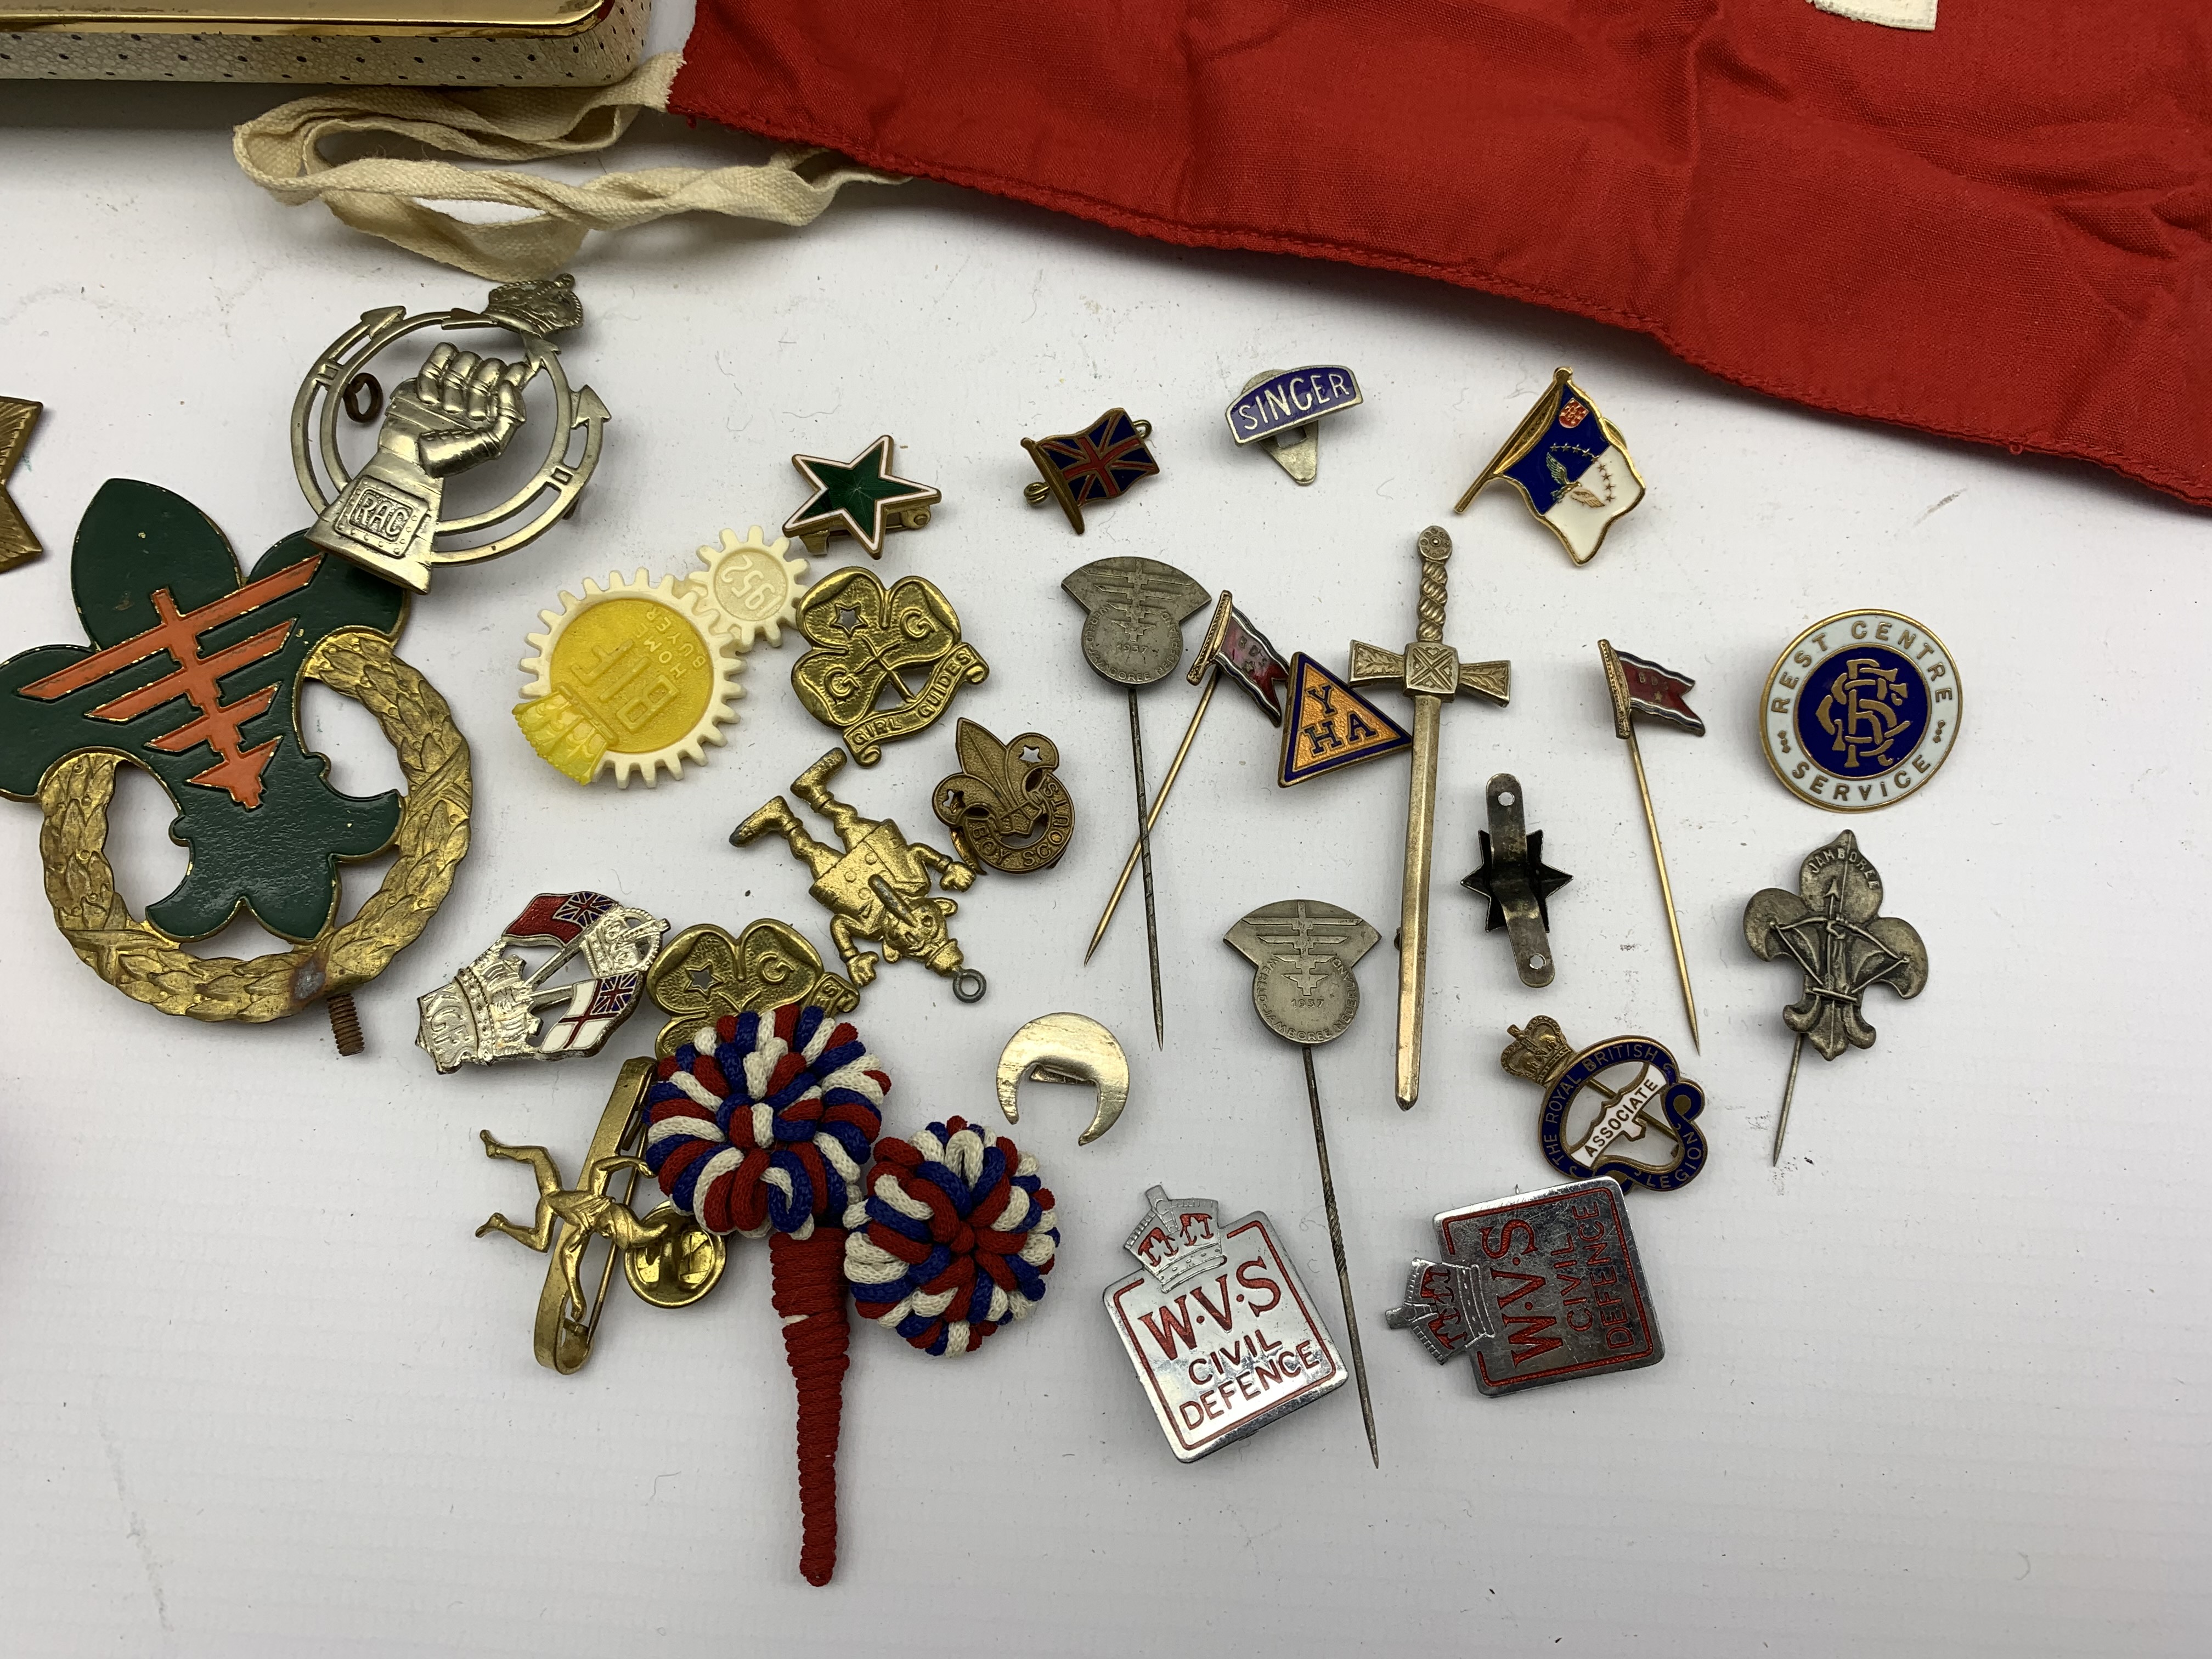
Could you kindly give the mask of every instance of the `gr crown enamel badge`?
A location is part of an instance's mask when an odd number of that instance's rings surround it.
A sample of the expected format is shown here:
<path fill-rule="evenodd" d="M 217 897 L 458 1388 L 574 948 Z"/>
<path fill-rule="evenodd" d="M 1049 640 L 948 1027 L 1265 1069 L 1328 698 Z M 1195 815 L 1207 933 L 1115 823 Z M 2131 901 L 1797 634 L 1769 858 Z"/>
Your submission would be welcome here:
<path fill-rule="evenodd" d="M 1955 745 L 1963 708 L 1959 678 L 1948 648 L 1925 626 L 1893 611 L 1869 609 L 1838 614 L 1808 629 L 1783 650 L 1770 672 L 1761 697 L 1760 720 L 1765 752 L 1776 775 L 1794 794 L 1827 810 L 1849 812 L 1875 811 L 1896 803 L 1929 782 Z"/>

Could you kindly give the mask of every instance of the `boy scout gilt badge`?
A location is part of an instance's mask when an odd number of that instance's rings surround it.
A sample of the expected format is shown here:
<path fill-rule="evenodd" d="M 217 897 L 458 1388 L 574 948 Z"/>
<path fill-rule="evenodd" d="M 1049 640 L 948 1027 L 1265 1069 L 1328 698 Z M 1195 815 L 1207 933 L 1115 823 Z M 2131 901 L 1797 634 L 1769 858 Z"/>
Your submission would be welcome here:
<path fill-rule="evenodd" d="M 964 770 L 939 781 L 932 801 L 936 816 L 952 830 L 956 850 L 965 862 L 1015 875 L 1039 871 L 1056 864 L 1071 842 L 1074 816 L 1073 802 L 1054 771 L 1060 757 L 1055 743 L 1037 732 L 1024 732 L 1006 744 L 978 724 L 963 719 L 958 723 L 956 748 Z"/>
<path fill-rule="evenodd" d="M 1932 779 L 1954 746 L 1962 713 L 1960 683 L 1948 649 L 1926 627 L 1897 613 L 1869 609 L 1838 614 L 1804 630 L 1777 659 L 1762 694 L 1760 720 L 1765 753 L 1778 778 L 1795 794 L 1827 810 L 1849 812 L 1878 810 L 1901 800 Z"/>
<path fill-rule="evenodd" d="M 943 498 L 938 489 L 896 476 L 892 470 L 896 440 L 885 434 L 850 462 L 840 463 L 825 457 L 793 454 L 791 460 L 813 493 L 785 522 L 782 533 L 802 541 L 812 553 L 823 554 L 831 534 L 844 534 L 857 540 L 872 558 L 880 558 L 883 539 L 890 531 L 924 528 L 931 520 L 931 508 Z"/>
<path fill-rule="evenodd" d="M 1657 1364 L 1664 1353 L 1619 1183 L 1602 1178 L 1577 1182 L 1438 1214 L 1435 1220 L 1443 1261 L 1413 1261 L 1404 1303 L 1384 1316 L 1391 1328 L 1409 1330 L 1440 1364 L 1463 1352 L 1470 1358 L 1480 1391 L 1494 1395 L 1564 1380 Z"/>
<path fill-rule="evenodd" d="M 1041 474 L 1041 481 L 1024 486 L 1024 499 L 1033 507 L 1056 501 L 1076 533 L 1085 534 L 1083 505 L 1118 497 L 1143 478 L 1158 473 L 1160 467 L 1148 447 L 1152 422 L 1131 418 L 1122 408 L 1111 408 L 1083 432 L 1020 441 Z"/>
<path fill-rule="evenodd" d="M 963 684 L 980 684 L 989 676 L 988 665 L 974 647 L 962 642 L 958 616 L 939 588 L 919 576 L 902 577 L 887 590 L 869 570 L 855 567 L 837 571 L 809 588 L 799 607 L 799 628 L 815 647 L 793 665 L 790 681 L 801 703 L 818 720 L 840 732 L 856 762 L 871 766 L 882 757 L 882 743 L 913 736 L 942 716 Z M 927 672 L 921 686 L 910 686 L 901 671 Z M 895 698 L 889 707 L 876 706 L 887 691 Z"/>
<path fill-rule="evenodd" d="M 451 1073 L 466 1061 L 481 1065 L 521 1056 L 552 1060 L 596 1053 L 638 1005 L 667 921 L 595 891 L 538 894 L 489 946 L 444 985 L 418 999 L 420 1018 L 417 1041 L 441 1073 Z M 517 952 L 524 946 L 550 948 L 550 957 L 532 973 Z M 586 973 L 580 980 L 559 981 L 555 975 L 580 957 Z M 564 1004 L 565 1007 L 540 1030 L 539 1010 Z"/>
<path fill-rule="evenodd" d="M 1146 1194 L 1146 1212 L 1124 1244 L 1144 1269 L 1104 1291 L 1103 1303 L 1176 1458 L 1187 1464 L 1251 1434 L 1341 1387 L 1346 1376 L 1332 1342 L 1263 1213 L 1255 1212 L 1224 1224 L 1218 1204 L 1211 1199 L 1173 1199 L 1157 1185 Z"/>
<path fill-rule="evenodd" d="M 1550 385 L 1504 446 L 1460 498 L 1453 511 L 1462 514 L 1488 483 L 1503 479 L 1519 489 L 1532 513 L 1554 533 L 1578 567 L 1595 557 L 1613 523 L 1640 503 L 1644 488 L 1620 433 L 1573 382 L 1571 368 L 1560 367 Z"/>
<path fill-rule="evenodd" d="M 1537 1016 L 1524 1027 L 1509 1026 L 1512 1042 L 1499 1056 L 1502 1067 L 1546 1091 L 1539 1121 L 1539 1141 L 1547 1162 L 1570 1179 L 1603 1176 L 1654 1191 L 1671 1191 L 1688 1184 L 1705 1166 L 1708 1148 L 1694 1122 L 1705 1102 L 1701 1086 L 1681 1077 L 1674 1056 L 1664 1046 L 1647 1037 L 1626 1035 L 1578 1051 L 1549 1016 Z"/>
<path fill-rule="evenodd" d="M 211 1020 L 270 1021 L 328 996 L 343 1052 L 358 1052 L 360 1030 L 344 993 L 375 976 L 422 930 L 445 896 L 468 842 L 470 777 L 467 748 L 437 691 L 392 651 L 406 601 L 404 591 L 325 552 L 302 533 L 283 538 L 243 575 L 222 533 L 183 498 L 150 484 L 115 479 L 100 488 L 81 521 L 72 556 L 71 586 L 90 645 L 40 647 L 0 664 L 0 792 L 40 803 L 47 894 L 61 930 L 83 961 L 125 994 L 167 1012 Z M 170 836 L 191 850 L 185 878 L 137 921 L 123 904 L 103 851 L 117 769 L 127 762 L 154 774 L 177 809 Z M 328 761 L 304 747 L 298 725 L 298 690 L 310 678 L 362 702 L 397 750 L 407 793 L 349 797 L 328 782 Z M 242 909 L 294 947 L 249 961 L 196 957 L 179 945 L 219 931 Z M 339 861 L 371 857 L 390 847 L 398 854 L 381 885 L 349 921 L 336 926 Z"/>
<path fill-rule="evenodd" d="M 293 410 L 292 452 L 297 480 L 318 518 L 307 539 L 416 592 L 427 591 L 433 568 L 488 559 L 528 544 L 571 511 L 597 465 L 608 410 L 589 386 L 572 390 L 551 337 L 583 321 L 571 277 L 564 276 L 495 287 L 481 313 L 459 309 L 410 316 L 399 306 L 369 311 L 319 358 L 299 390 Z M 463 334 L 502 331 L 520 342 L 523 357 L 514 363 L 441 342 L 389 400 L 374 455 L 356 472 L 345 465 L 337 441 L 337 415 L 372 420 L 383 396 L 368 365 L 403 337 L 428 328 Z M 538 465 L 504 500 L 479 511 L 448 514 L 444 496 L 448 479 L 501 455 L 528 419 L 524 394 L 541 376 L 551 391 L 544 444 Z M 372 395 L 363 415 L 354 400 L 363 389 Z"/>

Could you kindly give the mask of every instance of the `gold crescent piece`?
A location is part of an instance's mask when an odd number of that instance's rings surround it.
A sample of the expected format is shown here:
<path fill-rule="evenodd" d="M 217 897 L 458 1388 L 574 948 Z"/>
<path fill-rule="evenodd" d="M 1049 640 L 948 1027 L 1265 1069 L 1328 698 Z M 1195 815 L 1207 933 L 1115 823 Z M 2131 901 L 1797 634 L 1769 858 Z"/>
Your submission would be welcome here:
<path fill-rule="evenodd" d="M 997 1069 L 997 1096 L 1009 1124 L 1018 1123 L 1018 1087 L 1024 1073 L 1037 1081 L 1095 1085 L 1097 1091 L 1096 1112 L 1090 1124 L 1079 1139 L 1079 1146 L 1097 1140 L 1114 1126 L 1126 1106 L 1129 1089 L 1127 1056 L 1111 1032 L 1096 1019 L 1078 1013 L 1057 1012 L 1039 1017 L 1024 1024 L 1004 1048 Z"/>
<path fill-rule="evenodd" d="M 392 640 L 372 629 L 345 629 L 327 636 L 310 653 L 301 672 L 366 707 L 394 746 L 407 786 L 394 842 L 397 855 L 381 885 L 351 919 L 289 951 L 252 958 L 200 958 L 131 912 L 118 893 L 104 850 L 116 772 L 125 758 L 113 751 L 85 751 L 64 758 L 45 775 L 38 797 L 44 816 L 40 841 L 46 891 L 61 932 L 81 958 L 112 986 L 165 1012 L 210 1021 L 278 1019 L 370 981 L 419 935 L 444 898 L 468 845 L 471 781 L 467 745 L 446 702 L 422 675 L 394 655 Z"/>

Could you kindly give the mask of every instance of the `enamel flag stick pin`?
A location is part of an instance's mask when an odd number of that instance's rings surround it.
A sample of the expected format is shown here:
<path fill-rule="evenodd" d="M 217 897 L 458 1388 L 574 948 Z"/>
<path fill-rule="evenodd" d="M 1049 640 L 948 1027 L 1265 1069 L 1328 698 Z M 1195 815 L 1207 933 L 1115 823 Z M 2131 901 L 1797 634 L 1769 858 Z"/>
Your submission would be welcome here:
<path fill-rule="evenodd" d="M 1413 742 L 1401 901 L 1400 984 L 1397 1033 L 1396 1097 L 1401 1109 L 1411 1109 L 1419 1091 L 1428 911 L 1442 702 L 1462 690 L 1485 696 L 1503 707 L 1510 702 L 1510 661 L 1462 662 L 1454 648 L 1442 642 L 1447 599 L 1447 562 L 1452 553 L 1451 538 L 1438 526 L 1422 531 L 1416 544 L 1421 568 L 1415 640 L 1397 653 L 1356 641 L 1352 643 L 1348 678 L 1353 685 L 1389 682 L 1409 693 L 1414 709 Z"/>
<path fill-rule="evenodd" d="M 1639 504 L 1644 488 L 1620 433 L 1573 382 L 1572 368 L 1563 366 L 1511 435 L 1459 499 L 1454 514 L 1463 514 L 1485 486 L 1501 478 L 1518 488 L 1532 512 L 1554 533 L 1578 567 L 1595 556 L 1612 523 Z"/>
<path fill-rule="evenodd" d="M 1086 610 L 1081 645 L 1087 662 L 1103 677 L 1126 688 L 1135 787 L 1135 810 L 1146 906 L 1148 957 L 1157 1041 L 1164 1047 L 1164 1006 L 1142 735 L 1137 690 L 1173 673 L 1182 660 L 1182 623 L 1207 601 L 1206 588 L 1173 566 L 1146 557 L 1121 556 L 1095 561 L 1068 574 L 1061 586 Z"/>
<path fill-rule="evenodd" d="M 1186 678 L 1193 684 L 1206 683 L 1158 794 L 1154 797 L 1086 951 L 1085 963 L 1096 953 L 1176 780 L 1224 673 L 1248 691 L 1271 722 L 1279 727 L 1285 718 L 1291 678 L 1290 666 L 1264 635 L 1235 606 L 1231 594 L 1224 590 L 1219 596 L 1207 630 Z"/>
<path fill-rule="evenodd" d="M 1349 911 L 1319 902 L 1291 900 L 1266 905 L 1245 915 L 1227 934 L 1224 940 L 1255 965 L 1253 995 L 1255 1009 L 1271 1030 L 1301 1047 L 1324 1200 L 1355 1376 L 1372 1463 L 1380 1469 L 1376 1432 L 1330 1164 L 1313 1057 L 1314 1046 L 1332 1040 L 1348 1028 L 1358 1010 L 1359 996 L 1354 966 L 1380 939 L 1376 929 Z"/>
<path fill-rule="evenodd" d="M 1743 923 L 1747 941 L 1763 961 L 1790 957 L 1804 974 L 1802 995 L 1783 1012 L 1785 1023 L 1796 1036 L 1770 1161 L 1778 1165 L 1802 1053 L 1808 1036 L 1823 1058 L 1832 1061 L 1848 1047 L 1871 1048 L 1878 1034 L 1862 1015 L 1863 994 L 1876 984 L 1887 984 L 1901 999 L 1915 997 L 1924 988 L 1929 971 L 1928 951 L 1914 927 L 1902 919 L 1878 915 L 1885 894 L 1881 876 L 1847 830 L 1803 860 L 1797 893 L 1771 888 L 1757 892 L 1747 904 Z"/>
<path fill-rule="evenodd" d="M 1696 682 L 1657 663 L 1617 650 L 1603 639 L 1597 642 L 1608 687 L 1616 736 L 1626 741 L 1645 817 L 1693 1046 L 1701 1049 L 1696 1006 L 1669 876 L 1632 719 L 1638 714 L 1664 720 L 1700 737 L 1705 733 L 1705 724 L 1683 699 Z"/>

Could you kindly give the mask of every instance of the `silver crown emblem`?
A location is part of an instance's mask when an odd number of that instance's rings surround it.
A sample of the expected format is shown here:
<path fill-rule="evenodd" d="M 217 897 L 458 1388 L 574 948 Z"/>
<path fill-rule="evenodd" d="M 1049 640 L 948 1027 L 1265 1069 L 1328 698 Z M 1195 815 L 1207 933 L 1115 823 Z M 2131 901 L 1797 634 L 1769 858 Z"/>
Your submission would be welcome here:
<path fill-rule="evenodd" d="M 1125 1242 L 1125 1248 L 1165 1293 L 1172 1293 L 1194 1279 L 1216 1272 L 1225 1264 L 1227 1252 L 1220 1239 L 1220 1207 L 1214 1200 L 1170 1198 L 1162 1186 L 1155 1185 L 1146 1191 L 1147 1214 Z"/>

